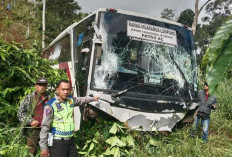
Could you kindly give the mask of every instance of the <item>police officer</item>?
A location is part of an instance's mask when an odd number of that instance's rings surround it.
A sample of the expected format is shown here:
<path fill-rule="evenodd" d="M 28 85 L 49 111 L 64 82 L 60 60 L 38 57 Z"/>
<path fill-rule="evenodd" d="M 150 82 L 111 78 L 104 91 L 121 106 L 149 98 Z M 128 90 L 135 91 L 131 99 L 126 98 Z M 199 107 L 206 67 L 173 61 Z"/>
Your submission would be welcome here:
<path fill-rule="evenodd" d="M 98 99 L 97 97 L 91 98 L 93 97 L 85 97 L 73 98 L 70 94 L 71 90 L 71 86 L 70 82 L 65 80 L 61 80 L 58 84 L 56 89 L 57 95 L 48 102 L 44 108 L 44 112 L 40 136 L 40 140 L 39 144 L 42 151 L 41 153 L 41 157 L 46 157 L 50 155 L 52 157 L 74 157 L 78 156 L 74 138 L 74 129 L 73 112 L 74 106 L 80 105 L 88 103 L 92 101 L 97 101 Z M 53 138 L 46 138 L 52 134 Z M 48 148 L 48 144 L 51 146 Z"/>

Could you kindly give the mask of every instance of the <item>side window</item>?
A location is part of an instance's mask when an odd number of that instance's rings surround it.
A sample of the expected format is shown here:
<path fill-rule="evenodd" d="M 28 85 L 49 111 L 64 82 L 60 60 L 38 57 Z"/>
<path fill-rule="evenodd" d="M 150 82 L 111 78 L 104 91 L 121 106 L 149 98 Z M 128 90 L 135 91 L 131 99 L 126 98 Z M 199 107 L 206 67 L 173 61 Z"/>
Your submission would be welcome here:
<path fill-rule="evenodd" d="M 74 28 L 76 33 L 77 33 L 77 42 L 76 47 L 77 51 L 75 57 L 76 55 L 75 62 L 76 70 L 76 74 L 77 78 L 76 79 L 78 83 L 76 84 L 79 86 L 79 90 L 80 96 L 84 96 L 86 93 L 88 76 L 90 58 L 92 50 L 92 41 L 94 34 L 94 29 L 92 28 L 92 24 L 95 20 L 96 15 L 94 15 L 85 20 Z"/>
<path fill-rule="evenodd" d="M 89 61 L 90 53 L 91 53 L 90 50 L 92 50 L 92 40 L 86 40 L 88 41 L 83 41 L 82 47 L 81 51 L 80 60 L 79 68 L 82 68 L 79 70 L 83 71 L 87 71 Z"/>
<path fill-rule="evenodd" d="M 44 52 L 43 51 L 42 57 L 45 58 L 52 60 L 56 60 L 60 63 L 64 62 L 68 62 L 71 61 L 71 54 L 70 39 L 70 35 L 67 35 L 53 46 L 48 49 Z"/>

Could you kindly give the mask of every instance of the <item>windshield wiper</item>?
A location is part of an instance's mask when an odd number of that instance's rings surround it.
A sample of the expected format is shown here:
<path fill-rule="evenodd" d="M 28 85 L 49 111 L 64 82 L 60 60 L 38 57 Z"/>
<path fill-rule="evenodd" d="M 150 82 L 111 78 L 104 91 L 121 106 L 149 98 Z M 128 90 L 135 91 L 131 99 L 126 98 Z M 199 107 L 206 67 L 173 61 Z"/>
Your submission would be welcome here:
<path fill-rule="evenodd" d="M 126 89 L 118 92 L 116 93 L 112 93 L 111 95 L 112 97 L 116 97 L 121 95 L 137 87 L 144 85 L 144 83 L 140 84 L 139 84 Z"/>
<path fill-rule="evenodd" d="M 172 60 L 176 66 L 178 70 L 182 76 L 185 82 L 184 84 L 186 87 L 188 91 L 188 95 L 189 95 L 191 101 L 193 99 L 192 96 L 189 86 L 189 83 L 186 78 L 183 72 L 179 66 L 176 62 L 171 54 L 169 52 L 169 55 Z"/>

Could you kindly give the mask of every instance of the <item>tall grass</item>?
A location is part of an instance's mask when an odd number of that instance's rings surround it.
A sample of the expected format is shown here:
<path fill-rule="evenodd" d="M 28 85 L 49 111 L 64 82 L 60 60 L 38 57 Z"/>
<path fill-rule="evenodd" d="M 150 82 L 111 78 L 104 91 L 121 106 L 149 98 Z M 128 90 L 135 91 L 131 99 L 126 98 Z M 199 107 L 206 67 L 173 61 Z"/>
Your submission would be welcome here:
<path fill-rule="evenodd" d="M 219 85 L 217 89 L 216 94 L 218 98 L 218 106 L 219 110 L 217 111 L 219 116 L 223 117 L 229 120 L 232 120 L 232 78 L 228 80 L 226 78 L 223 82 L 222 81 Z"/>
<path fill-rule="evenodd" d="M 0 156 L 5 157 L 26 157 L 28 154 L 28 149 L 26 145 L 25 137 L 23 136 L 22 131 L 21 132 L 22 127 L 14 127 L 7 125 L 6 125 L 2 123 L 1 125 L 0 134 L 0 146 L 1 144 L 0 151 Z"/>
<path fill-rule="evenodd" d="M 204 143 L 200 137 L 200 136 L 194 139 L 190 138 L 189 133 L 190 126 L 187 126 L 180 130 L 173 130 L 175 131 L 167 136 L 167 137 L 160 134 L 152 135 L 149 134 L 145 136 L 143 135 L 136 135 L 136 139 L 137 143 L 136 147 L 134 149 L 135 153 L 134 157 L 140 157 L 142 156 L 147 157 L 151 156 L 162 157 L 183 157 L 181 156 L 190 157 L 204 157 L 219 156 L 232 155 L 231 153 L 232 143 L 232 139 L 227 138 L 227 137 L 222 135 L 218 136 L 214 135 L 210 135 L 209 141 L 208 143 Z M 156 142 L 150 142 L 151 139 Z"/>
<path fill-rule="evenodd" d="M 25 128 L 27 119 L 31 114 L 30 110 L 29 110 L 23 123 L 20 123 L 17 128 L 17 125 L 16 127 L 14 122 L 12 127 L 9 122 L 4 123 L 4 122 L 0 124 L 0 146 L 1 144 L 0 151 L 0 155 L 6 157 L 21 157 L 32 156 L 28 151 L 28 147 L 26 144 L 26 138 L 27 132 L 25 132 Z M 32 107 L 32 111 L 34 111 L 38 98 L 33 102 Z M 36 156 L 40 156 L 38 152 Z"/>

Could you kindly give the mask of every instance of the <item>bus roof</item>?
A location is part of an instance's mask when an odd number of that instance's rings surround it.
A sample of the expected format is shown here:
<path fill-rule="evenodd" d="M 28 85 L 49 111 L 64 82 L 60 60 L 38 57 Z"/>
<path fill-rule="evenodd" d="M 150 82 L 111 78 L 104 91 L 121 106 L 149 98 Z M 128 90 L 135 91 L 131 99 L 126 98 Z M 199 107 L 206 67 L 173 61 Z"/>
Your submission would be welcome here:
<path fill-rule="evenodd" d="M 68 27 L 61 33 L 50 43 L 48 47 L 43 50 L 44 51 L 48 49 L 53 45 L 59 41 L 63 38 L 68 34 L 70 34 L 70 29 L 74 28 L 75 27 L 80 23 L 86 19 L 90 17 L 98 12 L 103 11 L 107 11 L 107 8 L 99 8 L 99 9 L 93 12 L 86 17 L 79 21 L 74 23 Z M 137 12 L 121 10 L 115 9 L 117 12 L 118 13 L 128 15 L 132 15 L 134 16 L 146 18 L 154 20 L 163 22 L 183 27 L 184 25 L 181 24 L 175 21 L 169 20 L 162 18 L 156 17 L 149 15 L 141 13 L 137 13 Z M 191 31 L 191 28 L 185 26 L 185 27 Z"/>

